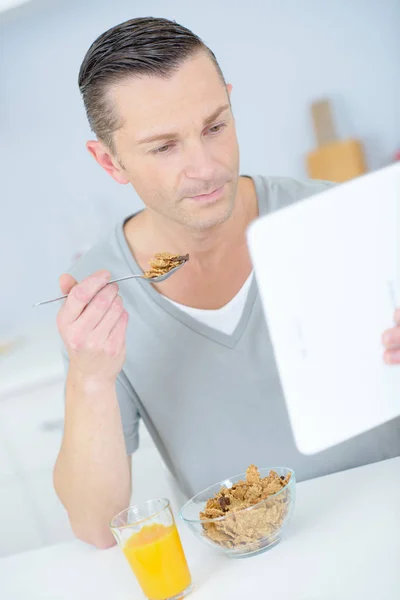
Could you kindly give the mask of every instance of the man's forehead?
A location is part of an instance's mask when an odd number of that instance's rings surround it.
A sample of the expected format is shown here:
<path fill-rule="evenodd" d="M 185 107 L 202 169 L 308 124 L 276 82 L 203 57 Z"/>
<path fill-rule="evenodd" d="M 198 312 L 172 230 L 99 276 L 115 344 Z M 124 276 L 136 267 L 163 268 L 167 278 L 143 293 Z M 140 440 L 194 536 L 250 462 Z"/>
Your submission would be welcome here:
<path fill-rule="evenodd" d="M 110 90 L 110 99 L 123 124 L 122 128 L 128 130 L 133 134 L 145 135 L 168 125 L 174 126 L 184 125 L 185 121 L 200 121 L 206 119 L 222 106 L 227 104 L 227 93 L 226 88 L 213 62 L 206 55 L 190 59 L 168 78 L 152 76 L 131 77 L 116 85 Z"/>

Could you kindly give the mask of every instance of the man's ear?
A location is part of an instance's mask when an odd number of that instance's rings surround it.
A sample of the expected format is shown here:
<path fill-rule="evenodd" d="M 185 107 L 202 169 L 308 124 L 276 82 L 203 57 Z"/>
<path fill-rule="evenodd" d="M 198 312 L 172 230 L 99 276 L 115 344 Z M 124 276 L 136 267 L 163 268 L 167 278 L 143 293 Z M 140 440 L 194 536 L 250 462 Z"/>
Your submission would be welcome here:
<path fill-rule="evenodd" d="M 126 177 L 123 168 L 104 145 L 103 143 L 97 140 L 91 140 L 86 143 L 86 148 L 100 166 L 116 181 L 121 184 L 126 184 L 130 182 Z"/>
<path fill-rule="evenodd" d="M 227 90 L 229 98 L 230 98 L 233 86 L 232 87 L 232 83 L 231 85 L 230 83 L 226 85 Z"/>

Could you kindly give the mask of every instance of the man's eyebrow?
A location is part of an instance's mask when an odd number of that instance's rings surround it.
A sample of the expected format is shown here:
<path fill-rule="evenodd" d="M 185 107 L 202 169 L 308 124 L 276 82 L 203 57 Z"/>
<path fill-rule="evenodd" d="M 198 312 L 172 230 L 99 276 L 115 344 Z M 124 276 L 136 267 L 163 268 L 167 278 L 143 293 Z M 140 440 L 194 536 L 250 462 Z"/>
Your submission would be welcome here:
<path fill-rule="evenodd" d="M 160 133 L 145 137 L 139 140 L 137 143 L 141 145 L 164 140 L 173 139 L 179 137 L 179 133 L 169 132 Z M 227 104 L 220 107 L 204 120 L 204 126 L 210 125 L 213 122 L 226 110 L 230 109 L 230 105 Z"/>
<path fill-rule="evenodd" d="M 230 104 L 227 104 L 220 107 L 211 115 L 207 118 L 205 119 L 204 124 L 205 126 L 209 125 L 213 122 L 225 111 L 229 109 L 230 109 Z"/>

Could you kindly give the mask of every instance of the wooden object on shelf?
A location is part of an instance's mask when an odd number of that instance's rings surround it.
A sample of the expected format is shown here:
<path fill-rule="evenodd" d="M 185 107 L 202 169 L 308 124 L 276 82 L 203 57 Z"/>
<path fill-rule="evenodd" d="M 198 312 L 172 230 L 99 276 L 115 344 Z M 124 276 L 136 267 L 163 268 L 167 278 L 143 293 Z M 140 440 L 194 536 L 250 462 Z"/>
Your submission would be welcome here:
<path fill-rule="evenodd" d="M 340 183 L 352 179 L 365 173 L 366 167 L 363 148 L 360 142 L 355 139 L 347 139 L 341 140 L 337 138 L 330 105 L 329 100 L 321 100 L 311 104 L 311 112 L 317 145 L 317 149 L 307 154 L 306 160 L 308 175 L 313 179 L 318 179 L 331 181 Z"/>

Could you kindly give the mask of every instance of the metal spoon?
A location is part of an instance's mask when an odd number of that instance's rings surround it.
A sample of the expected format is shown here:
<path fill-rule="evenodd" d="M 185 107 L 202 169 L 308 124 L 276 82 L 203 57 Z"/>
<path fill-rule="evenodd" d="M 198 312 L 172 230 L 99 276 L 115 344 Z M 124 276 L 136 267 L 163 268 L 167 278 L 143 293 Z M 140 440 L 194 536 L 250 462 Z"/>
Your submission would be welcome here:
<path fill-rule="evenodd" d="M 164 281 L 170 277 L 182 267 L 187 261 L 186 260 L 180 264 L 164 274 L 153 278 L 147 278 L 142 274 L 134 274 L 119 278 L 109 281 L 106 285 L 126 280 L 138 278 L 143 279 L 149 283 L 159 283 Z M 59 297 L 39 302 L 32 306 L 35 307 L 46 304 L 65 299 L 69 295 L 64 295 Z"/>

